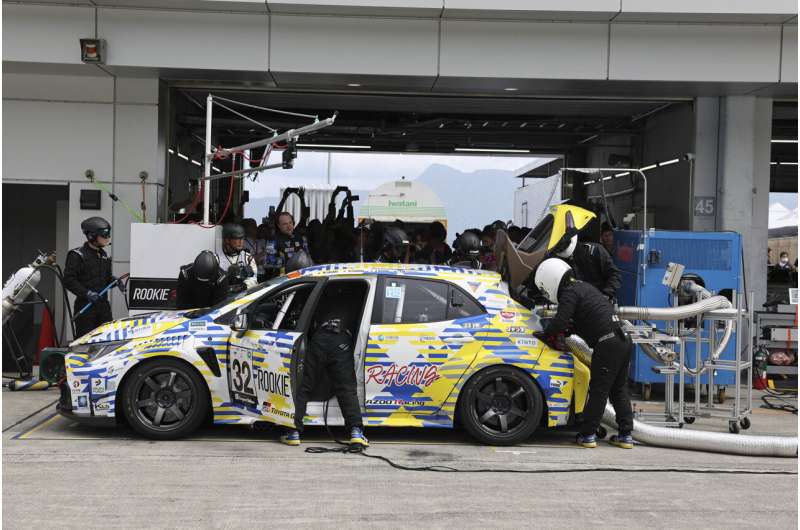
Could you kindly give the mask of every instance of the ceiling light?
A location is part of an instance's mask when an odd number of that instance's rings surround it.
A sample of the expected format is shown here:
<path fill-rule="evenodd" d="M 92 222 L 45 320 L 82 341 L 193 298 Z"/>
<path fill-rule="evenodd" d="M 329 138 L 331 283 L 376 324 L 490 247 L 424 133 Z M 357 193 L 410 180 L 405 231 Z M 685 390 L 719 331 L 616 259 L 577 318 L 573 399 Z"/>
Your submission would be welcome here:
<path fill-rule="evenodd" d="M 482 124 L 482 127 L 486 127 L 489 123 L 490 122 L 486 121 Z"/>
<path fill-rule="evenodd" d="M 457 147 L 454 151 L 463 152 L 483 152 L 506 153 L 529 153 L 531 150 L 519 149 L 481 148 L 465 148 Z"/>
<path fill-rule="evenodd" d="M 664 162 L 660 162 L 658 165 L 661 167 L 677 163 L 680 161 L 677 157 L 676 159 L 669 160 Z"/>
<path fill-rule="evenodd" d="M 771 143 L 798 143 L 798 139 L 773 139 L 772 138 Z"/>
<path fill-rule="evenodd" d="M 584 181 L 583 184 L 584 186 L 592 184 L 596 182 L 595 180 L 591 180 L 589 181 Z"/>
<path fill-rule="evenodd" d="M 203 165 L 199 162 L 193 159 L 191 159 L 190 162 L 198 166 L 202 166 Z"/>
<path fill-rule="evenodd" d="M 174 150 L 170 149 L 168 149 L 168 152 L 171 154 L 175 154 Z"/>
<path fill-rule="evenodd" d="M 187 161 L 189 160 L 188 156 L 185 155 L 179 152 L 178 151 L 177 156 Z"/>
<path fill-rule="evenodd" d="M 640 171 L 647 171 L 653 169 L 657 167 L 657 164 L 654 164 L 640 168 Z"/>
<path fill-rule="evenodd" d="M 778 165 L 778 162 L 770 162 L 770 165 Z"/>
<path fill-rule="evenodd" d="M 444 127 L 444 123 L 440 123 L 438 127 L 439 129 L 440 127 L 440 129 Z"/>
<path fill-rule="evenodd" d="M 359 83 L 347 83 L 347 86 L 350 87 L 360 87 L 363 86 Z"/>
<path fill-rule="evenodd" d="M 518 90 L 518 88 L 512 87 L 507 87 L 503 89 L 504 91 L 513 92 Z"/>
<path fill-rule="evenodd" d="M 779 165 L 784 165 L 797 166 L 798 164 L 798 162 L 780 162 Z"/>
<path fill-rule="evenodd" d="M 361 145 L 349 145 L 319 144 L 304 144 L 298 143 L 297 147 L 307 148 L 330 149 L 371 149 L 371 146 Z"/>
<path fill-rule="evenodd" d="M 527 122 L 523 122 L 520 126 L 520 128 L 522 128 L 527 127 L 525 126 L 529 123 Z"/>
<path fill-rule="evenodd" d="M 556 128 L 560 129 L 566 126 L 566 123 L 562 123 Z"/>
<path fill-rule="evenodd" d="M 610 176 L 606 176 L 608 177 L 604 177 L 603 176 L 602 181 L 607 181 L 612 179 L 612 177 Z"/>
<path fill-rule="evenodd" d="M 620 177 L 627 176 L 631 173 L 627 172 L 623 172 L 615 175 L 615 178 Z"/>

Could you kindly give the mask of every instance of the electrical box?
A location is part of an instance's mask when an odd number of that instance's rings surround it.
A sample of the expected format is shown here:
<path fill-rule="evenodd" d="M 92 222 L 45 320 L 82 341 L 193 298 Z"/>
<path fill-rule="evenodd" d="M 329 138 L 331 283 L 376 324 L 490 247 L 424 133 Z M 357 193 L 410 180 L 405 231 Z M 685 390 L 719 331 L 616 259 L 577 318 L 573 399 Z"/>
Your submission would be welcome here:
<path fill-rule="evenodd" d="M 687 274 L 695 274 L 701 278 L 706 289 L 717 294 L 726 289 L 742 293 L 741 254 L 741 235 L 733 232 L 648 231 L 647 237 L 640 231 L 615 231 L 615 262 L 621 271 L 621 287 L 616 296 L 620 306 L 673 307 L 672 292 L 663 282 L 672 282 Z M 630 378 L 637 383 L 663 383 L 665 379 L 663 375 L 656 374 L 652 368 L 657 365 L 637 345 L 630 369 Z M 714 384 L 725 385 L 735 384 L 734 371 L 719 371 L 714 377 Z M 695 344 L 688 343 L 685 354 L 687 366 L 695 367 Z M 735 358 L 735 334 L 730 340 L 721 358 L 731 360 Z M 665 328 L 665 322 L 653 322 L 660 330 Z M 679 271 L 675 264 L 683 265 L 683 270 Z M 707 384 L 707 376 L 703 376 L 703 382 Z"/>

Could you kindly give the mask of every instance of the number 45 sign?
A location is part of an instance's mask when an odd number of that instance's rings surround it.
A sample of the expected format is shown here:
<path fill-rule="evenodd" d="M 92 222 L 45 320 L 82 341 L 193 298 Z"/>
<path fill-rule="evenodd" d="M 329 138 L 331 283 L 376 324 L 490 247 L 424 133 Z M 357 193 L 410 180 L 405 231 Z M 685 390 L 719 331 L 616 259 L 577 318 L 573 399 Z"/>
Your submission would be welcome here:
<path fill-rule="evenodd" d="M 716 197 L 706 196 L 694 196 L 694 215 L 699 216 L 714 216 L 716 209 Z"/>

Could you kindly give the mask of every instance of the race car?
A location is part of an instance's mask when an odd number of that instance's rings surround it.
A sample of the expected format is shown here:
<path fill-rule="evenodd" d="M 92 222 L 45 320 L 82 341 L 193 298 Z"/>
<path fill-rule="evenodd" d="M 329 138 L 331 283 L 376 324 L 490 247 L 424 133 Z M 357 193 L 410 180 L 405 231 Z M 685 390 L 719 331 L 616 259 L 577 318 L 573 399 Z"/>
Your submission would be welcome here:
<path fill-rule="evenodd" d="M 529 438 L 537 428 L 565 425 L 584 408 L 590 371 L 571 354 L 551 348 L 532 333 L 542 329 L 538 317 L 509 296 L 507 285 L 496 272 L 440 266 L 361 263 L 321 265 L 296 271 L 250 289 L 214 307 L 187 311 L 158 313 L 110 322 L 71 343 L 58 407 L 61 413 L 78 421 L 125 421 L 140 434 L 153 439 L 175 439 L 188 435 L 211 417 L 216 424 L 251 424 L 262 421 L 289 427 L 294 425 L 294 395 L 307 345 L 320 323 L 319 308 L 333 306 L 355 340 L 354 357 L 364 424 L 368 427 L 428 427 L 451 428 L 460 423 L 480 443 L 509 446 Z M 312 397 L 305 420 L 308 425 L 343 425 L 342 416 L 328 386 L 322 383 Z"/>

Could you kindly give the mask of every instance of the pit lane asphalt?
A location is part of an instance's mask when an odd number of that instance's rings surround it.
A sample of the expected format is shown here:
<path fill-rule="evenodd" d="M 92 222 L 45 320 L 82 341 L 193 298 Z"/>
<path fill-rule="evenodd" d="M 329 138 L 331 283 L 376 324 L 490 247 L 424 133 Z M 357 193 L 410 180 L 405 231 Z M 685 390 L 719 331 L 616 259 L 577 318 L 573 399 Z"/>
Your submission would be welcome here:
<path fill-rule="evenodd" d="M 3 390 L 3 528 L 57 527 L 62 528 L 238 528 L 256 527 L 341 528 L 487 528 L 667 527 L 740 528 L 758 526 L 797 528 L 797 475 L 734 475 L 624 472 L 583 472 L 537 475 L 410 472 L 393 469 L 385 463 L 356 455 L 306 454 L 302 449 L 311 445 L 333 447 L 323 429 L 311 429 L 300 449 L 277 444 L 274 432 L 255 432 L 235 426 L 207 428 L 187 441 L 157 442 L 140 439 L 126 429 L 84 427 L 53 414 L 54 406 L 13 425 L 58 397 L 57 391 L 10 392 Z M 639 445 L 633 450 L 622 450 L 602 442 L 594 451 L 571 445 L 572 431 L 540 431 L 529 442 L 515 447 L 488 447 L 475 444 L 461 431 L 406 429 L 371 429 L 369 453 L 383 455 L 405 466 L 445 465 L 462 469 L 574 469 L 615 466 L 631 469 L 680 468 L 797 471 L 797 459 L 749 457 L 664 449 Z M 763 409 L 754 401 L 753 427 L 746 434 L 797 434 L 797 415 Z M 691 427 L 727 432 L 726 421 L 700 419 Z M 638 406 L 658 410 L 654 402 Z"/>

